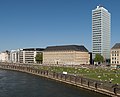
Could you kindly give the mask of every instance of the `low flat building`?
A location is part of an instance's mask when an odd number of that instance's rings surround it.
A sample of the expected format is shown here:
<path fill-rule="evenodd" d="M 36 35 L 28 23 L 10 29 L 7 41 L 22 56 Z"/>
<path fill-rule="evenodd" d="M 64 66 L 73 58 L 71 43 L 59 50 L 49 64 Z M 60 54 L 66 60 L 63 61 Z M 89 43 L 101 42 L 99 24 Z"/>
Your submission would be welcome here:
<path fill-rule="evenodd" d="M 120 43 L 116 43 L 111 49 L 111 65 L 118 65 L 119 67 L 120 63 Z"/>
<path fill-rule="evenodd" d="M 50 46 L 46 48 L 43 52 L 43 63 L 46 64 L 60 64 L 64 65 L 62 64 L 66 65 L 64 64 L 68 65 L 66 64 L 71 65 L 75 65 L 86 64 L 90 64 L 90 55 L 88 51 L 84 46 L 80 45 L 81 46 L 77 45 L 65 45 L 63 46 Z"/>
<path fill-rule="evenodd" d="M 22 63 L 36 63 L 36 62 L 35 58 L 37 53 L 42 53 L 44 49 L 40 48 L 28 48 L 24 49 L 21 49 L 19 52 L 19 62 Z"/>

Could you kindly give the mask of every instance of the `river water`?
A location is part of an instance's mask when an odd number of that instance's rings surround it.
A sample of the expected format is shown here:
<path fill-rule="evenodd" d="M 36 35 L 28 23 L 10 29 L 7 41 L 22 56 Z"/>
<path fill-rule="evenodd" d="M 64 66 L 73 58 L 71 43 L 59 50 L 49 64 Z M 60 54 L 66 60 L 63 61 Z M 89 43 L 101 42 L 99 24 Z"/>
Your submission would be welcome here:
<path fill-rule="evenodd" d="M 0 68 L 0 97 L 107 97 L 107 96 L 93 92 L 86 90 L 78 88 L 73 86 L 67 85 L 63 83 L 57 82 L 52 80 L 37 76 L 20 72 L 11 71 L 7 70 L 1 70 Z"/>

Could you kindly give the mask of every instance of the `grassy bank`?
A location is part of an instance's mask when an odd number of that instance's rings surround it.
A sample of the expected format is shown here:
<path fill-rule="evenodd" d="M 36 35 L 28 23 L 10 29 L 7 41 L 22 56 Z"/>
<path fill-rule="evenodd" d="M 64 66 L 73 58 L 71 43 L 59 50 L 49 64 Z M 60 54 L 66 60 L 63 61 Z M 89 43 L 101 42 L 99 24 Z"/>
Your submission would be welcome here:
<path fill-rule="evenodd" d="M 120 85 L 120 70 L 114 70 L 110 69 L 106 68 L 108 69 L 100 68 L 82 68 L 78 67 L 80 68 L 70 67 L 63 67 L 49 66 L 51 67 L 45 66 L 34 66 L 34 68 L 46 70 L 54 72 L 63 73 L 63 71 L 68 73 L 69 74 L 79 75 L 85 77 L 97 80 L 110 82 L 115 83 L 119 83 Z"/>

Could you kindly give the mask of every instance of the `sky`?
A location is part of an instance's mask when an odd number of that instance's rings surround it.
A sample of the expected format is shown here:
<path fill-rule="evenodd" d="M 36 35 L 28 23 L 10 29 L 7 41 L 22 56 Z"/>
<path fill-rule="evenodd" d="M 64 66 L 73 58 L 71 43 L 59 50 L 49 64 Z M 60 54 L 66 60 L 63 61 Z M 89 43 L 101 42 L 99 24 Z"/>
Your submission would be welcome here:
<path fill-rule="evenodd" d="M 90 52 L 92 49 L 92 10 L 94 9 L 100 4 L 106 8 L 111 14 L 111 47 L 116 43 L 120 42 L 120 5 L 120 0 L 0 0 L 0 51 L 16 49 L 23 48 L 44 48 L 48 46 L 65 45 L 84 45 Z"/>

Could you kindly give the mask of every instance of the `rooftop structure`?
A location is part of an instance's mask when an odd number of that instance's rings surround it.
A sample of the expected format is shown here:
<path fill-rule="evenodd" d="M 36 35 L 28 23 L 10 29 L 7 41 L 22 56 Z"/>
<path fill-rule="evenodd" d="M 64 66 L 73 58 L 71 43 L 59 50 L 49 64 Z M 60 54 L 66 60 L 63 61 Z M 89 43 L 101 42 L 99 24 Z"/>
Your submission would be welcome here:
<path fill-rule="evenodd" d="M 25 51 L 43 51 L 45 49 L 41 48 L 25 48 L 21 50 Z"/>
<path fill-rule="evenodd" d="M 120 49 L 120 43 L 116 43 L 112 48 L 113 49 Z"/>

